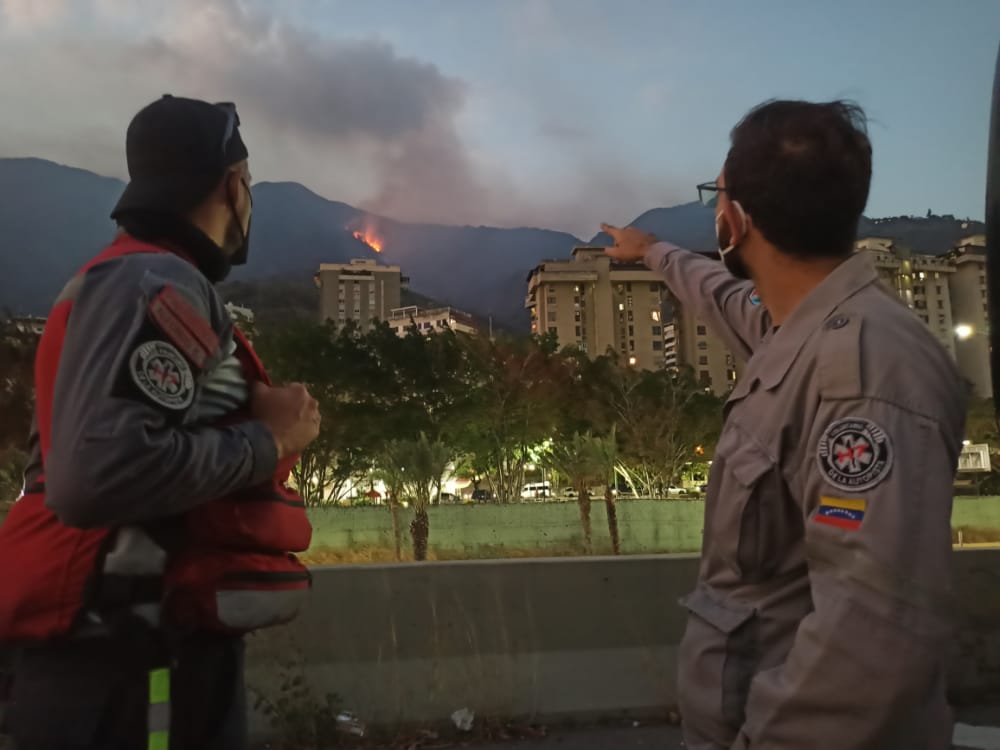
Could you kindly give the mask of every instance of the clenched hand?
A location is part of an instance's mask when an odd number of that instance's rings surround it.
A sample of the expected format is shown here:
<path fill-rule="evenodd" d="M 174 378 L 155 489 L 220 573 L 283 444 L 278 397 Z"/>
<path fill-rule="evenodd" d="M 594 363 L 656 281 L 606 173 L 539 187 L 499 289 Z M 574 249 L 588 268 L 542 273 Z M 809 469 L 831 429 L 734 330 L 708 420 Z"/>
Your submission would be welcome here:
<path fill-rule="evenodd" d="M 275 387 L 258 382 L 254 384 L 251 403 L 252 416 L 264 423 L 272 432 L 280 459 L 299 453 L 315 440 L 319 433 L 321 419 L 317 402 L 309 393 L 305 386 L 299 383 Z"/>

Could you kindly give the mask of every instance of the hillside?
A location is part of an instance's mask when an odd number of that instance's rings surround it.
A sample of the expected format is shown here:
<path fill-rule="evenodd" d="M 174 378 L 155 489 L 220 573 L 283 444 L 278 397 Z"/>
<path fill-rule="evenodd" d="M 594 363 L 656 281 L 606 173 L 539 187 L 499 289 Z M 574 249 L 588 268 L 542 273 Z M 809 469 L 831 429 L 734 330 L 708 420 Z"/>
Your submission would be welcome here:
<path fill-rule="evenodd" d="M 528 328 L 523 303 L 526 273 L 544 259 L 564 258 L 582 241 L 567 233 L 535 228 L 500 228 L 407 223 L 369 214 L 345 203 L 328 200 L 295 183 L 259 183 L 254 186 L 255 206 L 249 265 L 236 270 L 223 290 L 236 301 L 278 316 L 315 313 L 316 304 L 312 278 L 319 264 L 375 256 L 373 248 L 353 236 L 360 231 L 382 248 L 379 261 L 400 265 L 413 291 L 519 331 Z M 124 185 L 121 181 L 38 159 L 0 159 L 0 309 L 14 313 L 44 315 L 64 282 L 113 237 L 114 228 L 108 216 Z M 942 253 L 964 236 L 984 231 L 982 222 L 967 222 L 948 216 L 862 219 L 859 234 L 892 237 L 918 252 Z M 694 203 L 665 208 L 656 208 L 639 215 L 632 224 L 691 249 L 711 252 L 715 247 L 713 211 Z M 604 245 L 608 238 L 598 234 L 590 242 Z"/>

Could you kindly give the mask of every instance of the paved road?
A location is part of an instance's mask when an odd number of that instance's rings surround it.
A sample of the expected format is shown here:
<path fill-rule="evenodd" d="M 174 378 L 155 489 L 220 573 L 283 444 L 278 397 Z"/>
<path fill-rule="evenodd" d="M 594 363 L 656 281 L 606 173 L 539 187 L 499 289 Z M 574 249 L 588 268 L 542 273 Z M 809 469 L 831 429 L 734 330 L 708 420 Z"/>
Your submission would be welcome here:
<path fill-rule="evenodd" d="M 675 727 L 640 727 L 638 728 L 588 729 L 575 732 L 556 732 L 544 740 L 482 745 L 476 745 L 474 750 L 646 750 L 673 750 L 681 747 L 681 731 Z"/>

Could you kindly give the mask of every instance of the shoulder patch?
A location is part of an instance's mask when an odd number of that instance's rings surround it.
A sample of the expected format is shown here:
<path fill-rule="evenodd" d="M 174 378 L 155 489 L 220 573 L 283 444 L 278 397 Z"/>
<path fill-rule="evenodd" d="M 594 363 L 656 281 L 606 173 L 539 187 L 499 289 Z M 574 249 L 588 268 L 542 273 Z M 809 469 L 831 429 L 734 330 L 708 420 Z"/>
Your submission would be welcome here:
<path fill-rule="evenodd" d="M 817 448 L 817 458 L 820 470 L 826 482 L 837 489 L 854 492 L 867 490 L 880 484 L 890 473 L 894 459 L 892 443 L 885 431 L 872 421 L 862 418 L 852 417 L 834 421 L 828 425 L 820 439 Z"/>
<path fill-rule="evenodd" d="M 137 345 L 129 359 L 129 373 L 137 388 L 155 403 L 167 409 L 178 411 L 186 409 L 191 405 L 194 395 L 194 380 L 191 368 L 188 362 L 175 346 L 166 341 L 152 340 Z"/>
<path fill-rule="evenodd" d="M 208 322 L 174 287 L 167 285 L 149 304 L 149 314 L 155 324 L 172 343 L 178 349 L 199 369 L 203 369 L 208 361 L 218 350 L 220 346 L 219 338 Z"/>
<path fill-rule="evenodd" d="M 752 306 L 759 306 L 761 303 L 760 297 L 757 291 L 756 287 L 753 287 L 748 294 L 748 299 Z"/>

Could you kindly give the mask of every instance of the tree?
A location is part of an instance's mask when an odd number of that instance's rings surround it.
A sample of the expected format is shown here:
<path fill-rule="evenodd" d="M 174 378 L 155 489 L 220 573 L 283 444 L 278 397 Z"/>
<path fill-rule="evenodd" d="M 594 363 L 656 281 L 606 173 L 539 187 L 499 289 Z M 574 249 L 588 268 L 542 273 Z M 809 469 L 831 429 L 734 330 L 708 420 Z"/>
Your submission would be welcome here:
<path fill-rule="evenodd" d="M 596 438 L 589 434 L 574 433 L 573 435 L 555 442 L 551 447 L 545 461 L 549 467 L 568 479 L 576 491 L 583 533 L 583 541 L 586 554 L 592 554 L 592 536 L 590 487 L 597 481 L 607 481 L 607 447 L 603 438 Z"/>
<path fill-rule="evenodd" d="M 394 543 L 394 555 L 397 562 L 401 561 L 401 532 L 398 513 L 399 499 L 404 491 L 406 482 L 405 464 L 407 460 L 405 444 L 398 441 L 389 441 L 383 448 L 376 460 L 376 477 L 382 481 L 386 489 L 387 497 L 387 504 L 390 512 Z"/>
<path fill-rule="evenodd" d="M 469 408 L 465 422 L 456 428 L 457 443 L 464 448 L 466 464 L 477 474 L 487 476 L 495 497 L 502 503 L 520 499 L 520 491 L 531 450 L 555 434 L 561 412 L 566 408 L 570 372 L 565 359 L 557 355 L 553 341 L 544 338 L 491 340 L 482 338 L 469 338 L 468 343 L 471 360 Z"/>
<path fill-rule="evenodd" d="M 682 468 L 697 455 L 710 455 L 721 431 L 723 401 L 698 385 L 691 370 L 667 371 L 636 371 L 631 368 L 618 367 L 611 370 L 608 398 L 619 433 L 621 450 L 620 470 L 638 495 L 660 496 L 668 486 L 678 481 Z"/>
<path fill-rule="evenodd" d="M 428 509 L 435 491 L 440 486 L 442 477 L 451 458 L 449 449 L 442 442 L 429 439 L 426 434 L 422 433 L 414 440 L 400 440 L 392 444 L 393 461 L 403 477 L 403 484 L 414 501 L 414 517 L 410 525 L 415 560 L 422 561 L 426 559 L 430 529 Z"/>
<path fill-rule="evenodd" d="M 620 555 L 620 544 L 615 493 L 618 458 L 618 450 L 616 433 L 613 427 L 611 433 L 604 437 L 590 436 L 588 449 L 592 457 L 594 468 L 598 476 L 602 476 L 605 489 L 604 497 L 609 534 L 612 544 L 613 554 Z"/>

